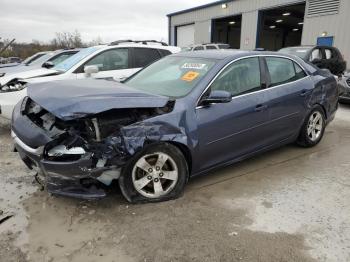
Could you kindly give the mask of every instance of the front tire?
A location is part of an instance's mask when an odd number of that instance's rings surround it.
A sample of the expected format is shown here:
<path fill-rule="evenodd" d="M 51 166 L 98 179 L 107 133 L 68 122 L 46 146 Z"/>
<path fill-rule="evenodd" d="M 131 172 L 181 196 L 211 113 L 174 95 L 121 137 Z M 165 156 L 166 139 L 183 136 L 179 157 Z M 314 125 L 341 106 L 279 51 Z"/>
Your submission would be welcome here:
<path fill-rule="evenodd" d="M 187 161 L 185 159 L 181 151 L 176 147 L 168 143 L 160 143 L 158 144 L 150 145 L 134 156 L 124 168 L 122 175 L 119 179 L 119 185 L 124 196 L 128 201 L 133 203 L 154 202 L 164 201 L 177 198 L 182 195 L 189 176 Z"/>
<path fill-rule="evenodd" d="M 324 134 L 326 124 L 323 110 L 320 106 L 316 105 L 311 111 L 307 117 L 300 132 L 297 142 L 300 146 L 307 147 L 312 147 L 318 144 L 321 140 Z"/>

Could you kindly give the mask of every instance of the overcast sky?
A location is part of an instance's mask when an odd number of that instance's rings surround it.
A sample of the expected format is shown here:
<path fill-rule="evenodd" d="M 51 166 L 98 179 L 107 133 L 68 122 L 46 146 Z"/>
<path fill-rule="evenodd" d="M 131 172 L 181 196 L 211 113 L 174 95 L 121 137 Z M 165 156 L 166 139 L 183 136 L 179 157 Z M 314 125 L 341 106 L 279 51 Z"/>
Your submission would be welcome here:
<path fill-rule="evenodd" d="M 0 0 L 0 38 L 16 38 L 17 42 L 29 42 L 33 40 L 48 41 L 54 37 L 56 32 L 68 31 L 71 32 L 77 29 L 81 34 L 84 41 L 89 41 L 101 37 L 103 41 L 107 42 L 119 39 L 154 39 L 167 41 L 168 37 L 168 22 L 166 14 L 215 1 L 213 0 L 68 0 Z"/>

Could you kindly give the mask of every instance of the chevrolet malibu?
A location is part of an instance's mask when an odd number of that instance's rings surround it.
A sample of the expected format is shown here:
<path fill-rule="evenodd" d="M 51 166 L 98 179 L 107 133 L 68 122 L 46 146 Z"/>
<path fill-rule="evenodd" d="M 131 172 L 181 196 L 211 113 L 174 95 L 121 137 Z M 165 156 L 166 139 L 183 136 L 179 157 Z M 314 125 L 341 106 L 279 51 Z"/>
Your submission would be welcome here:
<path fill-rule="evenodd" d="M 297 57 L 279 53 L 236 51 L 199 51 L 168 56 L 154 63 L 122 83 L 104 80 L 73 80 L 28 85 L 28 96 L 15 107 L 12 122 L 12 135 L 16 148 L 25 164 L 37 172 L 36 179 L 53 194 L 92 199 L 105 196 L 106 185 L 117 185 L 111 181 L 118 180 L 122 193 L 128 201 L 135 203 L 169 200 L 181 196 L 190 177 L 206 173 L 215 168 L 229 165 L 263 152 L 294 142 L 304 147 L 313 147 L 321 141 L 327 124 L 334 119 L 338 103 L 337 82 L 328 70 L 322 70 L 306 63 Z"/>

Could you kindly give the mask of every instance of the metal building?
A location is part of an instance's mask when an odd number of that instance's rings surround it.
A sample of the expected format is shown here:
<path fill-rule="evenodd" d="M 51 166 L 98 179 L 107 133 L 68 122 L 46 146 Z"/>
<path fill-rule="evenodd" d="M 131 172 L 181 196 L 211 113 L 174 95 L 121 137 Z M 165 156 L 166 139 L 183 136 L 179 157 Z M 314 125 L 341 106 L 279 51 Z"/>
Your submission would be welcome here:
<path fill-rule="evenodd" d="M 233 48 L 247 49 L 264 48 L 268 50 L 277 50 L 283 47 L 299 45 L 314 45 L 318 44 L 335 46 L 340 49 L 346 60 L 350 62 L 350 0 L 243 0 L 224 0 L 170 14 L 168 14 L 169 24 L 169 43 L 183 47 L 188 45 L 214 42 L 227 43 Z"/>

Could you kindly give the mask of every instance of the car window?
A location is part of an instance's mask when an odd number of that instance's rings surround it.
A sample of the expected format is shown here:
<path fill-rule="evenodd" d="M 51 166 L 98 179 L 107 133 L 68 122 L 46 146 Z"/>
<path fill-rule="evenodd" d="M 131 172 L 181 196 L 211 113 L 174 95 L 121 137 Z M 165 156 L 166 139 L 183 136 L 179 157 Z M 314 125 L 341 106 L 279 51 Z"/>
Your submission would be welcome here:
<path fill-rule="evenodd" d="M 215 64 L 217 60 L 186 57 L 178 57 L 168 56 L 154 63 L 138 73 L 124 82 L 128 86 L 154 94 L 163 95 L 174 98 L 182 97 L 188 94 L 207 74 Z"/>
<path fill-rule="evenodd" d="M 314 49 L 311 54 L 310 59 L 311 62 L 316 59 L 322 59 L 322 57 L 321 50 L 317 48 L 318 49 Z"/>
<path fill-rule="evenodd" d="M 194 48 L 193 51 L 205 50 L 204 49 L 204 47 L 202 46 L 198 46 Z"/>
<path fill-rule="evenodd" d="M 162 57 L 172 54 L 169 50 L 162 49 L 158 49 L 158 50 L 161 54 Z"/>
<path fill-rule="evenodd" d="M 121 48 L 117 49 L 111 49 L 101 53 L 97 55 L 85 64 L 84 66 L 94 65 L 98 67 L 100 72 L 101 71 L 120 70 L 129 68 L 129 52 L 127 48 Z"/>
<path fill-rule="evenodd" d="M 218 45 L 219 49 L 229 49 L 229 45 L 227 44 L 220 44 L 222 45 Z"/>
<path fill-rule="evenodd" d="M 210 45 L 206 46 L 206 48 L 207 50 L 212 49 L 217 49 L 215 46 Z"/>
<path fill-rule="evenodd" d="M 265 57 L 266 61 L 271 80 L 270 87 L 279 85 L 283 84 L 297 80 L 306 76 L 306 75 L 302 68 L 290 59 L 275 57 Z"/>
<path fill-rule="evenodd" d="M 325 49 L 325 51 L 326 59 L 330 59 L 333 58 L 332 50 L 328 49 Z"/>
<path fill-rule="evenodd" d="M 74 55 L 76 53 L 69 52 L 71 53 L 62 53 L 48 60 L 51 62 L 55 65 L 57 65 L 65 60 L 70 57 Z"/>
<path fill-rule="evenodd" d="M 234 96 L 235 96 L 255 91 L 260 90 L 261 86 L 260 66 L 258 56 L 253 58 L 249 58 L 243 59 L 233 63 L 224 70 L 215 80 L 211 86 L 211 90 L 221 90 L 230 92 Z"/>
<path fill-rule="evenodd" d="M 146 48 L 134 48 L 134 67 L 137 68 L 142 68 L 147 66 L 148 65 L 161 58 L 159 52 L 156 50 L 158 49 Z"/>
<path fill-rule="evenodd" d="M 296 73 L 295 80 L 297 80 L 303 78 L 306 76 L 307 76 L 307 75 L 303 69 L 296 63 L 294 61 L 295 75 Z"/>
<path fill-rule="evenodd" d="M 44 55 L 46 54 L 44 53 L 36 53 L 38 54 L 34 54 L 33 56 L 26 58 L 23 62 L 23 64 L 29 65 L 30 64 L 37 59 L 43 56 Z"/>

